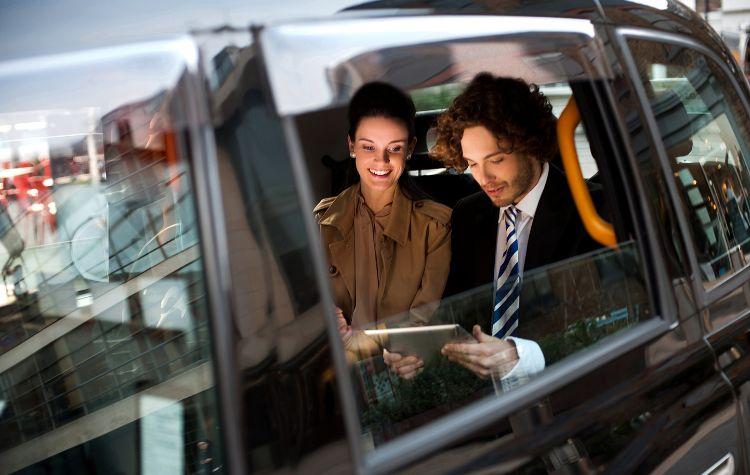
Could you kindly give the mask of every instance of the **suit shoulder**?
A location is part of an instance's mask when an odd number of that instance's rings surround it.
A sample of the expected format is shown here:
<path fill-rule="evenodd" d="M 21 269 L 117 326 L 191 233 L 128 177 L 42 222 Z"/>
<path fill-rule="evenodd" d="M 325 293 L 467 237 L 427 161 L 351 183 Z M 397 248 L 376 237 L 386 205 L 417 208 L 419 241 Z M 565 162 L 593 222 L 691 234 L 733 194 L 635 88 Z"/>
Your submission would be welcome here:
<path fill-rule="evenodd" d="M 452 211 L 449 207 L 431 200 L 419 200 L 414 202 L 414 209 L 416 213 L 425 215 L 443 225 L 449 225 Z"/>
<path fill-rule="evenodd" d="M 478 208 L 487 207 L 488 203 L 491 207 L 492 205 L 486 195 L 483 191 L 479 191 L 463 198 L 459 200 L 456 204 L 454 208 L 454 213 L 463 211 L 464 210 L 473 210 Z"/>
<path fill-rule="evenodd" d="M 317 221 L 319 221 L 328 209 L 333 203 L 337 197 L 333 196 L 335 197 L 330 197 L 322 199 L 313 209 L 313 213 Z"/>

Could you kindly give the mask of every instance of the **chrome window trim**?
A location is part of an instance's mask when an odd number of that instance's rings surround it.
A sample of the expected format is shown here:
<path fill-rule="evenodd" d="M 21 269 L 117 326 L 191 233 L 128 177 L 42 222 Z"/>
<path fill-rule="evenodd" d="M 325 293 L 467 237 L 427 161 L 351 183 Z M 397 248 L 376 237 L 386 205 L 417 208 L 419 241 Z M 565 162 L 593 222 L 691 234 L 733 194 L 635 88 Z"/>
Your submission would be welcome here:
<path fill-rule="evenodd" d="M 277 112 L 282 116 L 295 115 L 332 106 L 338 98 L 334 97 L 329 85 L 331 68 L 356 56 L 370 51 L 432 43 L 516 35 L 550 34 L 559 33 L 582 36 L 590 40 L 595 38 L 594 26 L 589 20 L 534 17 L 500 17 L 471 15 L 399 16 L 392 17 L 336 19 L 323 21 L 287 23 L 269 27 L 261 30 L 259 43 L 264 57 L 275 59 L 267 65 L 267 73 Z"/>
<path fill-rule="evenodd" d="M 668 178 L 672 173 L 670 162 L 659 133 L 655 118 L 647 99 L 644 86 L 640 81 L 638 71 L 631 51 L 627 43 L 627 39 L 638 39 L 672 44 L 692 49 L 713 61 L 726 76 L 740 98 L 746 111 L 750 117 L 750 106 L 748 100 L 733 74 L 715 53 L 703 45 L 690 38 L 681 35 L 628 27 L 616 29 L 615 36 L 623 55 L 625 65 L 635 89 L 652 142 L 656 147 L 657 154 L 664 174 Z M 678 225 L 687 245 L 686 250 L 691 271 L 691 284 L 699 307 L 703 308 L 728 295 L 746 282 L 750 277 L 750 264 L 722 279 L 717 279 L 712 283 L 703 281 L 695 252 L 695 244 L 687 222 L 687 218 L 682 210 L 680 199 L 674 181 L 667 178 L 666 182 L 671 199 L 676 206 Z"/>
<path fill-rule="evenodd" d="M 735 459 L 733 454 L 729 452 L 710 467 L 701 473 L 701 475 L 731 475 L 735 473 Z"/>
<path fill-rule="evenodd" d="M 191 37 L 187 36 L 178 36 L 169 39 L 137 42 L 120 45 L 106 46 L 91 49 L 51 54 L 19 59 L 13 59 L 2 61 L 3 66 L 0 76 L 8 76 L 20 74 L 42 73 L 51 69 L 63 67 L 68 67 L 73 64 L 98 64 L 111 61 L 122 57 L 139 56 L 146 54 L 163 53 L 173 54 L 183 59 L 189 71 L 196 71 L 198 60 L 198 52 Z"/>
<path fill-rule="evenodd" d="M 642 212 L 644 225 L 641 229 L 638 223 L 634 223 L 639 249 L 642 253 L 644 270 L 649 269 L 653 272 L 645 275 L 648 293 L 655 299 L 653 303 L 658 304 L 653 310 L 654 316 L 670 323 L 678 322 L 678 309 L 673 291 L 675 284 L 664 265 L 665 257 L 656 236 L 656 221 L 650 210 L 650 206 L 646 198 L 645 185 L 639 172 L 637 163 L 630 142 L 627 127 L 617 112 L 618 108 L 615 91 L 610 83 L 604 82 L 604 95 L 597 94 L 597 101 L 608 101 L 608 105 L 598 104 L 604 114 L 611 112 L 612 123 L 609 132 L 612 137 L 621 141 L 621 148 L 613 144 L 613 150 L 620 169 L 628 167 L 633 179 L 632 187 L 626 188 L 628 203 L 633 213 Z M 606 27 L 602 33 L 611 36 L 613 30 Z M 652 259 L 651 263 L 646 261 L 648 253 Z M 619 61 L 619 57 L 615 54 L 614 59 Z M 624 69 L 622 75 L 627 74 Z"/>
<path fill-rule="evenodd" d="M 335 305 L 331 296 L 333 295 L 327 270 L 328 266 L 320 236 L 320 230 L 312 212 L 313 195 L 295 121 L 292 117 L 281 117 L 280 121 L 287 147 L 294 183 L 297 191 L 298 203 L 301 208 L 305 231 L 308 237 L 308 243 L 320 295 L 321 305 L 324 315 L 335 316 Z M 357 473 L 361 473 L 364 465 L 364 456 L 359 435 L 361 433 L 356 400 L 351 390 L 353 384 L 344 349 L 340 341 L 337 324 L 333 318 L 325 318 L 326 330 L 342 407 L 342 416 L 353 466 Z M 263 94 L 272 102 L 273 95 L 269 73 L 269 63 L 266 59 L 266 51 L 261 48 L 258 55 L 259 61 L 259 70 L 262 77 Z M 253 43 L 260 44 L 259 32 L 253 31 Z M 311 212 L 304 212 L 307 208 Z"/>
<path fill-rule="evenodd" d="M 303 155 L 296 126 L 292 118 L 282 118 L 282 128 L 288 147 L 288 152 L 293 172 L 293 177 L 298 193 L 299 204 L 302 210 L 310 209 L 309 213 L 302 212 L 306 232 L 308 233 L 310 250 L 321 299 L 321 304 L 324 314 L 332 317 L 324 319 L 339 392 L 342 402 L 343 415 L 352 462 L 357 471 L 364 465 L 362 448 L 359 434 L 361 433 L 356 400 L 351 390 L 353 383 L 339 335 L 337 326 L 333 317 L 335 310 L 327 269 L 328 265 L 325 258 L 319 228 L 314 219 L 311 203 L 315 203 L 307 174 L 307 168 Z M 262 65 L 266 65 L 265 57 L 261 56 Z"/>
<path fill-rule="evenodd" d="M 711 331 L 706 333 L 704 339 L 709 346 L 715 351 L 718 344 L 730 335 L 734 338 L 738 336 L 747 333 L 747 328 L 750 323 L 750 308 L 746 307 L 744 310 L 737 314 L 736 318 L 730 321 L 724 323 L 711 329 Z M 731 380 L 727 379 L 727 383 L 732 385 Z M 722 373 L 726 379 L 727 377 L 722 370 Z"/>
<path fill-rule="evenodd" d="M 220 187 L 216 145 L 205 87 L 207 81 L 200 71 L 204 71 L 200 49 L 195 39 L 190 38 L 196 60 L 189 66 L 186 85 L 189 91 L 186 101 L 188 107 L 186 111 L 191 130 L 190 143 L 192 154 L 192 168 L 191 179 L 199 228 L 200 245 L 202 250 L 211 333 L 214 376 L 222 438 L 222 447 L 229 474 L 238 475 L 247 473 L 241 428 L 238 415 L 242 413 L 234 333 L 234 313 L 230 304 L 232 288 L 226 227 L 222 200 L 212 192 Z"/>

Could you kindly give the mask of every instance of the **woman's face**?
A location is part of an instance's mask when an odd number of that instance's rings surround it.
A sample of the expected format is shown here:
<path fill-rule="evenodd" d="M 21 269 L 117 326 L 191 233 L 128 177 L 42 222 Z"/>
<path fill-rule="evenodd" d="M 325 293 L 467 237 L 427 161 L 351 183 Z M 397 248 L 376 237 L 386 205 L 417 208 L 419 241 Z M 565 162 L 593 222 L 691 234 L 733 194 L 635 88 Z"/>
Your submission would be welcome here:
<path fill-rule="evenodd" d="M 404 170 L 406 158 L 410 155 L 413 145 L 409 143 L 408 130 L 402 122 L 394 119 L 382 117 L 367 117 L 361 119 L 355 133 L 354 140 L 348 139 L 350 154 L 354 154 L 357 171 L 360 177 L 363 189 L 368 192 L 385 192 L 393 189 Z"/>

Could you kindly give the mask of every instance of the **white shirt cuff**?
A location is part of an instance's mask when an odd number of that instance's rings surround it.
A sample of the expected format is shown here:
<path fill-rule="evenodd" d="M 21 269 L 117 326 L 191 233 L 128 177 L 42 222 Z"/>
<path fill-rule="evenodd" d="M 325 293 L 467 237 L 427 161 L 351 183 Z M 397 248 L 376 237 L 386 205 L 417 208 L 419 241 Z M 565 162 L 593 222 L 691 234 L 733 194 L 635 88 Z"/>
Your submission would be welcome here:
<path fill-rule="evenodd" d="M 512 340 L 515 344 L 518 356 L 518 360 L 512 369 L 506 375 L 501 378 L 502 385 L 505 390 L 520 386 L 527 382 L 532 376 L 544 370 L 545 366 L 545 361 L 543 353 L 540 347 L 535 341 L 514 337 L 507 337 L 508 340 Z"/>

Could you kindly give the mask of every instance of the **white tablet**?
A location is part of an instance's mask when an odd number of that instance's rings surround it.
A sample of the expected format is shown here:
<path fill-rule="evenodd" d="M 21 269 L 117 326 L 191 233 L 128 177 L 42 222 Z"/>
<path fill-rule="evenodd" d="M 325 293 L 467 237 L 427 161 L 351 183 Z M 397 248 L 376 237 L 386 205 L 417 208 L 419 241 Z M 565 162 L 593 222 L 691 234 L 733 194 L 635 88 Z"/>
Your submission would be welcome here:
<path fill-rule="evenodd" d="M 458 324 L 446 324 L 444 325 L 418 326 L 398 328 L 365 330 L 364 333 L 378 342 L 389 351 L 403 355 L 416 355 L 425 361 L 439 354 L 441 349 L 445 344 L 455 342 L 476 342 L 474 338 Z"/>

